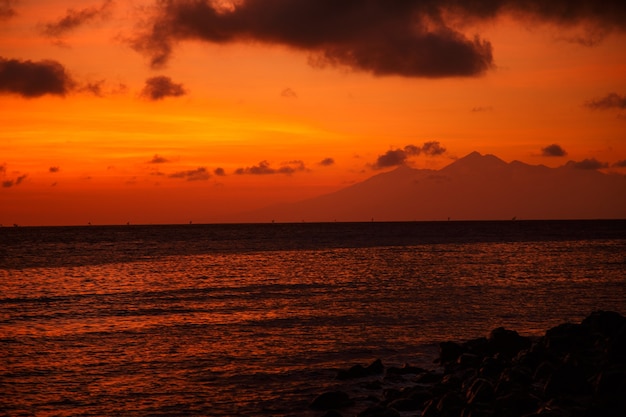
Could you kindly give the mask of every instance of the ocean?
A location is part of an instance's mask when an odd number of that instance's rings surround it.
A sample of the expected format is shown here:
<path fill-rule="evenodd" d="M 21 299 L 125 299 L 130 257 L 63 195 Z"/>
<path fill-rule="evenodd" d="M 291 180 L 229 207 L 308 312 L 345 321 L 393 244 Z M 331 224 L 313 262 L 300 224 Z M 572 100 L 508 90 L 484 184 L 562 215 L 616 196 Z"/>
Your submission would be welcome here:
<path fill-rule="evenodd" d="M 0 228 L 0 415 L 16 416 L 321 416 L 307 407 L 317 394 L 344 384 L 336 379 L 337 370 L 379 359 L 387 366 L 413 365 L 436 370 L 437 343 L 448 340 L 463 340 L 487 335 L 493 328 L 504 326 L 525 335 L 538 335 L 563 322 L 578 322 L 593 310 L 613 310 L 626 315 L 626 220 L 591 220 L 587 221 L 542 221 L 254 224 L 46 227 Z"/>

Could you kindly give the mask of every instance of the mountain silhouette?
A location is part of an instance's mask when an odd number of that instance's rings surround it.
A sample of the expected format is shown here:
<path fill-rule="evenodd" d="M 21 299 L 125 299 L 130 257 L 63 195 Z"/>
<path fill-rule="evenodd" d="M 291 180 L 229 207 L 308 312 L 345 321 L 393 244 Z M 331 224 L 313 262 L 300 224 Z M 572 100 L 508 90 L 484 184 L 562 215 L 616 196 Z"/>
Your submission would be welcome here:
<path fill-rule="evenodd" d="M 335 192 L 295 203 L 277 205 L 239 215 L 235 221 L 276 222 L 325 221 L 367 221 L 458 220 L 565 219 L 626 218 L 626 176 L 617 174 L 607 174 L 594 170 L 574 168 L 572 164 L 557 168 L 551 168 L 541 165 L 531 165 L 516 161 L 508 163 L 492 155 L 484 155 L 474 152 L 439 170 L 415 169 L 402 165 L 394 170 L 376 175 L 366 180 Z"/>

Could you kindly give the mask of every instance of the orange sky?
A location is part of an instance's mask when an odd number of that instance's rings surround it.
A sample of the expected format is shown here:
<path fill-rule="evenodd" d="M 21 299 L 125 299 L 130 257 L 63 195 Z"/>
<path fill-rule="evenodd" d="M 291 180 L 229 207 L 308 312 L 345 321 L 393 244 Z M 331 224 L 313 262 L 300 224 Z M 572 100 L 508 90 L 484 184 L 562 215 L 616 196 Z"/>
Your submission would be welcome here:
<path fill-rule="evenodd" d="M 213 222 L 225 213 L 310 197 L 333 191 L 375 175 L 377 158 L 388 151 L 435 141 L 447 151 L 436 155 L 418 154 L 406 159 L 412 167 L 437 169 L 472 151 L 494 154 L 505 160 L 558 167 L 571 160 L 595 159 L 605 165 L 604 172 L 626 173 L 618 164 L 626 159 L 626 26 L 619 16 L 607 23 L 602 15 L 589 23 L 585 19 L 564 25 L 559 19 L 522 15 L 506 11 L 491 19 L 449 19 L 449 26 L 471 40 L 475 34 L 492 45 L 493 61 L 488 69 L 477 74 L 425 76 L 421 74 L 376 74 L 374 70 L 346 63 L 311 65 L 321 47 L 310 48 L 259 32 L 239 28 L 233 39 L 218 44 L 204 37 L 171 35 L 172 52 L 165 66 L 150 67 L 150 51 L 130 47 L 156 18 L 153 1 L 0 0 L 0 224 L 32 225 Z M 33 95 L 25 94 L 26 64 L 38 64 L 51 59 L 63 67 L 71 81 L 64 95 L 44 91 Z M 145 89 L 149 78 L 166 77 L 163 97 L 154 100 Z M 542 148 L 557 143 L 567 155 L 542 157 Z M 8 62 L 18 66 L 18 75 L 8 73 Z M 246 8 L 246 0 L 235 7 Z"/>

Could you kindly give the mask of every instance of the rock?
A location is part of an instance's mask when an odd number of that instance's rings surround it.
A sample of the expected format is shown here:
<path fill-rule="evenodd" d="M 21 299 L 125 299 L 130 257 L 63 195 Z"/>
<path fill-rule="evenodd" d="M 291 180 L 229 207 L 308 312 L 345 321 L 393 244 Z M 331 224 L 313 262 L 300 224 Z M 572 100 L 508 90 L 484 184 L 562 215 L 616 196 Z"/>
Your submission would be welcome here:
<path fill-rule="evenodd" d="M 325 417 L 344 417 L 338 411 L 334 410 L 329 410 L 322 416 Z"/>
<path fill-rule="evenodd" d="M 374 375 L 381 374 L 383 373 L 385 369 L 383 364 L 382 363 L 381 359 L 377 359 L 369 365 L 366 369 L 368 375 Z"/>
<path fill-rule="evenodd" d="M 442 397 L 437 403 L 436 409 L 439 413 L 441 417 L 455 417 L 459 416 L 462 410 L 466 404 L 464 399 L 458 393 L 454 392 L 449 392 Z"/>
<path fill-rule="evenodd" d="M 439 345 L 439 357 L 438 361 L 443 365 L 456 362 L 458 358 L 464 351 L 463 347 L 459 344 L 455 342 L 447 341 L 449 342 L 441 342 Z"/>
<path fill-rule="evenodd" d="M 525 391 L 514 391 L 506 395 L 498 397 L 495 402 L 497 410 L 500 410 L 500 414 L 506 416 L 522 416 L 537 410 L 540 404 L 539 400 Z"/>
<path fill-rule="evenodd" d="M 595 342 L 594 338 L 591 336 L 589 328 L 578 324 L 564 323 L 547 331 L 544 338 L 544 343 L 546 347 L 552 354 L 561 355 L 565 353 L 570 353 L 574 350 L 578 351 L 588 349 L 593 346 Z"/>
<path fill-rule="evenodd" d="M 384 373 L 384 367 L 381 360 L 377 359 L 368 366 L 364 367 L 359 364 L 353 366 L 347 370 L 339 370 L 338 373 L 337 378 L 341 380 L 354 379 L 380 374 Z"/>
<path fill-rule="evenodd" d="M 468 404 L 473 405 L 480 403 L 491 403 L 495 401 L 495 392 L 494 388 L 492 384 L 489 380 L 481 378 L 477 378 L 472 384 L 466 393 L 467 401 Z"/>
<path fill-rule="evenodd" d="M 407 363 L 401 368 L 393 367 L 389 367 L 386 371 L 387 376 L 388 375 L 400 375 L 417 374 L 421 374 L 427 372 L 425 369 L 417 367 L 412 366 Z"/>
<path fill-rule="evenodd" d="M 370 407 L 365 410 L 357 415 L 357 417 L 401 417 L 398 411 L 391 408 L 389 408 L 382 406 L 378 405 L 376 406 Z"/>
<path fill-rule="evenodd" d="M 324 411 L 334 409 L 338 409 L 346 407 L 352 405 L 353 403 L 348 394 L 342 391 L 330 391 L 322 394 L 315 398 L 313 402 L 310 404 L 310 408 L 314 410 L 319 410 Z"/>
<path fill-rule="evenodd" d="M 415 399 L 405 398 L 401 398 L 390 402 L 389 407 L 394 409 L 398 411 L 414 411 L 419 410 L 423 406 L 423 402 Z"/>
<path fill-rule="evenodd" d="M 591 386 L 584 373 L 580 368 L 569 363 L 565 363 L 560 367 L 555 370 L 546 383 L 544 389 L 544 395 L 550 398 L 562 396 L 579 395 L 586 395 L 591 394 Z"/>
<path fill-rule="evenodd" d="M 490 349 L 492 350 L 493 354 L 499 353 L 507 356 L 511 358 L 517 355 L 520 351 L 528 349 L 531 347 L 531 341 L 529 338 L 521 336 L 515 331 L 506 329 L 502 327 L 500 327 L 493 330 L 490 334 L 488 340 Z"/>
<path fill-rule="evenodd" d="M 396 417 L 400 415 L 420 415 L 424 417 L 563 417 L 595 416 L 626 417 L 626 318 L 615 312 L 596 311 L 578 324 L 567 323 L 548 329 L 543 337 L 530 339 L 501 327 L 493 330 L 487 338 L 474 339 L 463 343 L 447 342 L 440 343 L 439 360 L 444 373 L 432 372 L 406 365 L 402 368 L 389 368 L 385 371 L 381 361 L 377 360 L 366 367 L 357 365 L 343 372 L 346 379 L 377 375 L 385 372 L 385 378 L 371 378 L 356 382 L 355 386 L 361 387 L 375 379 L 372 389 L 382 391 L 382 400 L 372 397 L 370 401 L 357 399 L 360 409 L 371 406 L 356 415 L 360 417 Z M 350 405 L 352 401 L 346 393 L 337 392 L 323 394 L 314 401 L 311 407 L 328 412 L 326 417 L 338 417 L 336 409 Z"/>
<path fill-rule="evenodd" d="M 619 332 L 626 323 L 626 318 L 620 315 L 619 313 L 611 311 L 594 311 L 582 321 L 581 325 L 588 328 L 593 332 L 599 333 L 606 337 L 613 337 Z"/>

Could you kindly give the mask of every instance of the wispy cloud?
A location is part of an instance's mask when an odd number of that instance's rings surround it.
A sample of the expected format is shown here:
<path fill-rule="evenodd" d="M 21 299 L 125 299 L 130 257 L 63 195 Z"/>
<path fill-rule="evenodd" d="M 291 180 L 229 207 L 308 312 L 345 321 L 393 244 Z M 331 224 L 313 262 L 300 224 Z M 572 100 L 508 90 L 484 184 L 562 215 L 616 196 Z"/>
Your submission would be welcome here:
<path fill-rule="evenodd" d="M 188 181 L 202 181 L 207 180 L 211 177 L 206 167 L 200 167 L 194 170 L 181 171 L 173 173 L 168 175 L 169 178 L 174 178 L 185 179 Z"/>
<path fill-rule="evenodd" d="M 148 163 L 155 164 L 159 164 L 171 162 L 169 160 L 157 154 L 156 153 L 153 157 Z"/>
<path fill-rule="evenodd" d="M 626 95 L 621 95 L 614 93 L 610 93 L 603 97 L 591 100 L 586 101 L 584 105 L 588 108 L 595 110 L 622 109 L 626 109 Z"/>
<path fill-rule="evenodd" d="M 105 0 L 101 5 L 88 7 L 81 9 L 68 9 L 65 15 L 53 22 L 46 23 L 43 28 L 44 35 L 51 37 L 58 38 L 68 33 L 85 24 L 90 23 L 96 19 L 108 17 L 109 11 L 113 4 L 113 0 Z"/>
<path fill-rule="evenodd" d="M 334 164 L 335 162 L 333 158 L 329 157 L 327 158 L 325 158 L 318 163 L 318 165 L 323 166 L 330 166 Z"/>
<path fill-rule="evenodd" d="M 26 179 L 28 175 L 24 174 L 19 176 L 16 179 L 12 180 L 6 180 L 2 181 L 2 187 L 4 188 L 8 188 L 19 185 Z"/>
<path fill-rule="evenodd" d="M 296 98 L 298 97 L 295 91 L 294 91 L 290 88 L 285 88 L 281 93 L 281 97 L 288 98 Z"/>
<path fill-rule="evenodd" d="M 605 162 L 601 162 L 594 158 L 586 159 L 580 161 L 569 161 L 565 166 L 576 169 L 589 170 L 597 170 L 609 167 L 609 164 Z"/>
<path fill-rule="evenodd" d="M 149 100 L 154 101 L 162 100 L 167 97 L 176 97 L 184 95 L 187 93 L 182 84 L 174 83 L 170 77 L 162 76 L 155 76 L 157 77 L 152 77 L 146 80 L 146 84 L 141 93 L 141 96 Z"/>
<path fill-rule="evenodd" d="M 17 14 L 13 6 L 17 4 L 17 0 L 0 0 L 0 21 L 5 20 L 7 20 L 13 17 Z"/>
<path fill-rule="evenodd" d="M 239 168 L 235 170 L 235 174 L 240 175 L 264 175 L 283 174 L 290 175 L 297 172 L 306 171 L 306 167 L 303 161 L 299 160 L 294 160 L 282 163 L 280 167 L 276 168 L 271 167 L 267 160 L 262 160 L 259 164 L 244 168 Z"/>
<path fill-rule="evenodd" d="M 52 173 L 58 173 L 60 171 L 60 167 L 56 166 L 53 166 L 49 167 L 49 172 Z"/>

